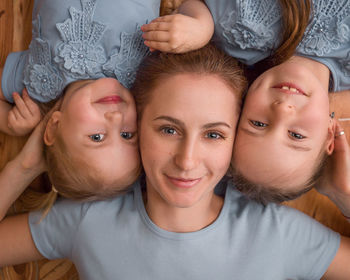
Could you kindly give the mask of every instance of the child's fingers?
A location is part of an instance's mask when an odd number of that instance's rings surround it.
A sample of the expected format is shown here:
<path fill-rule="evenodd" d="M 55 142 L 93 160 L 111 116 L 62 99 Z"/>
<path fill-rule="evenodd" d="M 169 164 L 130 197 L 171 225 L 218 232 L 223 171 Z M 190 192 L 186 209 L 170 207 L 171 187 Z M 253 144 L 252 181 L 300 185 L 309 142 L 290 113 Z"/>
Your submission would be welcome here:
<path fill-rule="evenodd" d="M 22 115 L 17 107 L 18 106 L 16 106 L 12 108 L 12 112 L 13 112 L 17 121 L 20 121 L 24 119 Z"/>
<path fill-rule="evenodd" d="M 349 151 L 349 145 L 344 130 L 341 126 L 338 121 L 336 121 L 335 128 L 335 134 L 334 147 L 334 151 L 337 152 L 344 152 L 348 153 Z"/>
<path fill-rule="evenodd" d="M 24 89 L 22 94 L 23 100 L 27 107 L 31 115 L 36 115 L 40 114 L 40 111 L 38 106 L 30 97 L 26 89 Z"/>
<path fill-rule="evenodd" d="M 141 28 L 141 29 L 143 32 L 156 31 L 168 31 L 170 28 L 171 24 L 168 22 L 150 22 L 152 23 L 142 25 Z"/>
<path fill-rule="evenodd" d="M 28 118 L 31 114 L 24 101 L 21 96 L 17 93 L 14 93 L 13 96 L 14 101 L 16 106 L 13 108 L 16 108 L 17 109 L 15 113 L 17 116 L 17 112 L 24 118 Z"/>
<path fill-rule="evenodd" d="M 164 42 L 168 42 L 170 38 L 169 32 L 161 31 L 148 31 L 150 32 L 143 33 L 142 36 L 145 40 L 150 41 Z"/>
<path fill-rule="evenodd" d="M 156 50 L 158 50 L 164 52 L 172 51 L 172 50 L 167 42 L 163 42 L 149 41 L 144 41 L 145 45 L 151 49 Z"/>

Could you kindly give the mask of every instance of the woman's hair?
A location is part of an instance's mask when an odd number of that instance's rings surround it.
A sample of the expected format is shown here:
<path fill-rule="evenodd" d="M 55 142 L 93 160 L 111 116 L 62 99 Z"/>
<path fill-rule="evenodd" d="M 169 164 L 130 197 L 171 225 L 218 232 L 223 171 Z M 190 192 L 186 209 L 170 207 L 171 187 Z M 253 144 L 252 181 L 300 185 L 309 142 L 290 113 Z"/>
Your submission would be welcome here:
<path fill-rule="evenodd" d="M 151 95 L 149 94 L 152 89 L 164 80 L 177 74 L 184 74 L 186 73 L 200 75 L 215 75 L 224 81 L 237 95 L 239 101 L 236 108 L 232 108 L 236 110 L 239 115 L 241 105 L 240 103 L 242 94 L 246 88 L 247 82 L 241 67 L 236 60 L 210 44 L 201 49 L 181 54 L 171 54 L 155 52 L 144 60 L 140 66 L 137 74 L 136 79 L 131 91 L 134 96 L 137 109 L 138 117 L 140 120 L 145 105 L 150 101 Z"/>

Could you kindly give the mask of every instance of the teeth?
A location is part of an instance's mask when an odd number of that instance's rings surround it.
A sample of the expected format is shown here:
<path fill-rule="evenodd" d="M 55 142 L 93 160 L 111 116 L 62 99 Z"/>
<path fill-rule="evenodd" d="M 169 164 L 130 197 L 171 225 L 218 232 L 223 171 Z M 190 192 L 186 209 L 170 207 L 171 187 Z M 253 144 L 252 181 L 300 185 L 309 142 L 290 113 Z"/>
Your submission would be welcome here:
<path fill-rule="evenodd" d="M 284 90 L 288 90 L 292 92 L 298 93 L 299 92 L 298 89 L 286 86 L 282 86 L 283 91 Z"/>

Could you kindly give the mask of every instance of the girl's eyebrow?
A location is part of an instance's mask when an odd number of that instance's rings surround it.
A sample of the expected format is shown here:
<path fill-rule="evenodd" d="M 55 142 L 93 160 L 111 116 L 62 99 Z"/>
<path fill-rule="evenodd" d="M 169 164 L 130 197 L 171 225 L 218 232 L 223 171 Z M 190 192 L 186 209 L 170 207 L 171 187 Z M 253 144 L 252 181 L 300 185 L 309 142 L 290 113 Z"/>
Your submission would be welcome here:
<path fill-rule="evenodd" d="M 152 120 L 154 121 L 159 120 L 165 120 L 173 123 L 179 126 L 185 127 L 185 123 L 175 118 L 167 116 L 160 116 L 156 118 Z M 214 123 L 209 123 L 202 126 L 202 128 L 204 128 L 206 129 L 215 127 L 220 126 L 225 126 L 229 128 L 231 128 L 231 126 L 225 122 L 212 122 Z"/>

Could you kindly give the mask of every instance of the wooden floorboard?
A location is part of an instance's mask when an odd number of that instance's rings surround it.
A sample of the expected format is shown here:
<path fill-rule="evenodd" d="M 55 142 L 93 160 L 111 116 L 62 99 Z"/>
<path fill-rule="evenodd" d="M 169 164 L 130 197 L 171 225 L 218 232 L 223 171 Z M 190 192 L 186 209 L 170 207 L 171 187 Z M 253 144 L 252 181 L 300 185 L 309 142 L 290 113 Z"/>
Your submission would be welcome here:
<path fill-rule="evenodd" d="M 27 48 L 31 38 L 31 12 L 33 5 L 33 0 L 0 0 L 0 67 L 3 67 L 6 57 L 10 52 L 24 50 Z M 74 280 L 79 278 L 73 264 L 66 260 L 57 260 L 53 261 L 43 260 L 38 262 L 0 269 L 0 280 L 14 280 L 21 279 L 32 280 L 36 279 L 57 280 Z M 326 198 L 315 191 L 311 191 L 299 199 L 288 203 L 287 204 L 300 210 L 313 217 L 322 223 L 343 234 L 350 236 L 350 224 L 342 216 L 335 206 Z M 0 169 L 2 169 L 6 162 L 15 156 L 24 143 L 25 138 L 10 137 L 0 133 Z M 332 105 L 338 117 L 350 117 L 350 91 L 332 100 Z M 181 0 L 162 1 L 161 9 L 162 13 L 167 13 L 177 7 Z M 350 135 L 350 125 L 344 123 L 348 135 Z M 18 205 L 17 210 L 21 208 Z"/>

